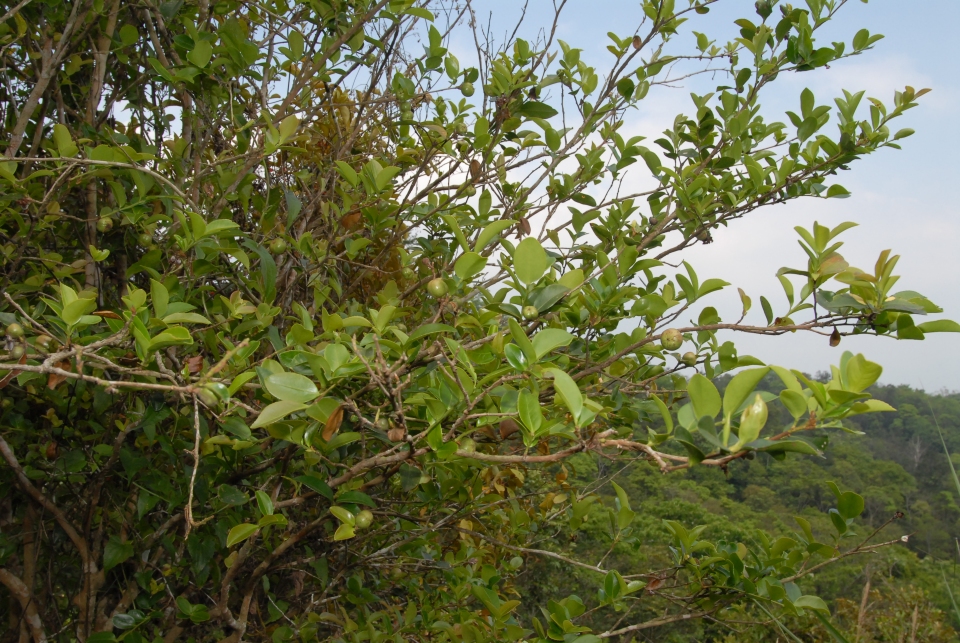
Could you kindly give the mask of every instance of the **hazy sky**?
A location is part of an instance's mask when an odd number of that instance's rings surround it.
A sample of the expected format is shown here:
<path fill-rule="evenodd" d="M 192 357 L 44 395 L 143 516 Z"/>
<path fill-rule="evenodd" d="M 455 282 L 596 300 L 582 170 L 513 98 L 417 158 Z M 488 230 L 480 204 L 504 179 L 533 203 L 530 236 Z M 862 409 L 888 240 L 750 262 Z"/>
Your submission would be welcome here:
<path fill-rule="evenodd" d="M 842 236 L 850 240 L 840 251 L 852 265 L 871 271 L 880 250 L 890 248 L 901 257 L 897 272 L 903 277 L 894 290 L 918 290 L 943 308 L 946 316 L 960 320 L 960 250 L 960 231 L 952 189 L 960 183 L 960 128 L 952 119 L 960 92 L 960 64 L 953 50 L 955 24 L 960 23 L 960 3 L 955 0 L 873 0 L 867 4 L 850 0 L 820 42 L 843 40 L 849 44 L 854 33 L 863 27 L 886 36 L 868 53 L 831 65 L 831 69 L 781 77 L 768 92 L 763 111 L 767 119 L 788 122 L 784 110 L 798 110 L 800 90 L 811 87 L 819 104 L 831 104 L 841 90 L 865 91 L 891 105 L 893 91 L 908 86 L 933 89 L 892 128 L 912 127 L 918 133 L 903 141 L 903 151 L 883 150 L 856 163 L 837 180 L 853 193 L 847 200 L 807 200 L 765 209 L 714 234 L 715 243 L 697 248 L 685 256 L 701 277 L 721 277 L 734 285 L 708 299 L 729 321 L 741 310 L 735 286 L 743 287 L 756 303 L 747 321 L 764 324 L 758 301 L 763 294 L 782 312 L 787 304 L 774 272 L 783 266 L 805 267 L 805 256 L 796 242 L 795 225 L 810 227 L 815 220 L 831 226 L 850 220 L 861 225 Z M 843 349 L 859 352 L 885 366 L 881 382 L 906 384 L 931 390 L 960 390 L 960 334 L 932 334 L 920 343 L 873 337 L 844 338 L 839 349 L 829 348 L 826 338 L 810 334 L 767 338 L 739 335 L 737 341 L 740 350 L 770 362 L 814 372 L 837 362 Z M 604 70 L 610 63 L 608 30 L 622 37 L 633 34 L 642 17 L 638 0 L 568 0 L 556 36 L 584 50 L 584 59 Z M 628 119 L 628 132 L 655 136 L 668 127 L 677 113 L 693 113 L 688 93 L 706 94 L 721 80 L 702 77 L 681 84 L 678 88 L 653 92 Z M 684 24 L 680 43 L 693 49 L 694 39 L 689 30 L 702 31 L 723 43 L 737 33 L 731 21 L 744 16 L 758 22 L 751 0 L 721 0 L 710 13 Z M 493 32 L 500 40 L 520 15 L 521 3 L 516 0 L 482 0 L 474 3 L 485 23 L 491 11 Z M 520 34 L 531 39 L 552 17 L 552 2 L 531 0 Z M 453 49 L 459 55 L 463 43 L 454 42 Z M 834 115 L 826 128 L 834 133 Z"/>

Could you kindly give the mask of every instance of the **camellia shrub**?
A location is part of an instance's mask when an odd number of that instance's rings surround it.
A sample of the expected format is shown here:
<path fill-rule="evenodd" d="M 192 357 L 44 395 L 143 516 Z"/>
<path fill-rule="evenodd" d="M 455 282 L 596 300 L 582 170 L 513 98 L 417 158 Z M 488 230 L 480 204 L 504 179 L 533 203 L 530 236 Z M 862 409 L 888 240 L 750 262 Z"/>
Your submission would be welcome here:
<path fill-rule="evenodd" d="M 697 526 L 670 522 L 674 562 L 670 569 L 619 569 L 571 557 L 562 544 L 585 525 L 604 525 L 611 542 L 642 548 L 629 496 L 608 477 L 578 489 L 566 474 L 579 458 L 603 458 L 669 473 L 690 467 L 733 467 L 752 457 L 809 457 L 852 415 L 891 410 L 866 392 L 882 370 L 862 355 L 843 354 L 826 383 L 737 352 L 736 336 L 817 333 L 833 346 L 852 333 L 914 339 L 960 327 L 947 320 L 920 321 L 940 309 L 917 292 L 896 290 L 895 257 L 885 250 L 870 271 L 849 266 L 838 251 L 853 224 L 797 230 L 804 253 L 778 273 L 788 305 L 758 299 L 766 322 L 743 320 L 754 301 L 741 289 L 743 317 L 723 320 L 711 303 L 733 289 L 683 261 L 688 249 L 734 231 L 759 208 L 793 200 L 847 197 L 838 176 L 862 156 L 897 146 L 912 131 L 892 126 L 927 90 L 902 89 L 887 102 L 848 91 L 829 104 L 805 89 L 785 122 L 765 119 L 759 102 L 779 76 L 822 69 L 867 51 L 881 37 L 863 30 L 830 44 L 816 38 L 845 0 L 809 0 L 796 6 L 760 0 L 727 44 L 695 30 L 717 0 L 643 0 L 637 24 L 613 24 L 603 69 L 586 64 L 580 48 L 553 37 L 558 15 L 540 13 L 541 39 L 493 42 L 480 30 L 475 4 L 403 0 L 30 0 L 8 5 L 1 19 L 0 160 L 0 455 L 0 597 L 8 614 L 4 641 L 599 641 L 682 621 L 830 617 L 825 602 L 800 590 L 799 579 L 832 561 L 898 540 L 853 535 L 863 499 L 834 485 L 833 534 L 818 534 L 801 518 L 795 535 L 744 543 L 712 542 Z M 621 133 L 652 88 L 707 68 L 719 82 L 653 140 Z M 513 584 L 528 557 L 546 557 L 596 573 L 596 584 L 575 596 L 555 596 L 534 618 Z M 629 609 L 614 630 L 592 631 L 591 614 Z M 767 404 L 782 404 L 794 419 L 787 426 L 768 426 Z M 778 398 L 755 388 L 772 371 L 787 387 Z M 710 379 L 738 368 L 722 397 Z M 452 40 L 471 43 L 469 60 L 450 53 Z"/>

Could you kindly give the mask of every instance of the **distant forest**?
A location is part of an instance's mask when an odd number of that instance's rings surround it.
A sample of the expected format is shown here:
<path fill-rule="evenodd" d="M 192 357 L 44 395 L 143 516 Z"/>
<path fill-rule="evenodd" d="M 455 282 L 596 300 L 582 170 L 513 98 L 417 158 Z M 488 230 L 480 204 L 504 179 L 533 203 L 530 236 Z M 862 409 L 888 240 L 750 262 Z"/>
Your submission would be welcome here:
<path fill-rule="evenodd" d="M 955 467 L 960 468 L 960 393 L 931 394 L 905 386 L 876 386 L 870 391 L 898 411 L 866 415 L 844 423 L 849 432 L 833 436 L 822 457 L 792 455 L 781 462 L 761 453 L 755 460 L 737 462 L 725 472 L 698 466 L 683 475 L 662 476 L 653 466 L 635 465 L 618 473 L 610 469 L 615 464 L 593 456 L 581 456 L 571 477 L 582 486 L 599 477 L 611 475 L 629 494 L 642 526 L 636 543 L 612 543 L 604 528 L 584 529 L 574 544 L 580 560 L 617 560 L 621 568 L 670 567 L 669 533 L 662 521 L 675 520 L 690 528 L 705 524 L 705 534 L 732 542 L 754 542 L 760 531 L 774 538 L 800 531 L 792 516 L 803 516 L 824 534 L 831 530 L 826 512 L 835 502 L 826 480 L 863 495 L 866 507 L 857 533 L 861 539 L 902 512 L 874 538 L 877 543 L 907 536 L 905 543 L 891 546 L 878 553 L 849 557 L 804 580 L 801 585 L 827 600 L 833 613 L 829 626 L 812 617 L 780 622 L 750 620 L 748 616 L 736 630 L 706 621 L 676 625 L 668 632 L 661 628 L 646 637 L 637 632 L 634 641 L 721 641 L 725 643 L 790 641 L 848 643 L 896 642 L 905 643 L 958 641 L 960 618 L 953 598 L 960 597 L 960 502 L 937 426 L 938 422 Z M 543 602 L 560 592 L 576 592 L 587 604 L 596 603 L 597 576 L 540 558 L 529 563 L 523 591 Z M 779 403 L 770 403 L 770 426 L 789 423 L 789 416 Z M 778 394 L 783 385 L 772 373 L 761 388 Z M 545 535 L 541 547 L 561 546 L 564 535 Z M 614 625 L 621 614 L 597 618 L 596 628 Z M 643 611 L 642 597 L 633 609 Z"/>

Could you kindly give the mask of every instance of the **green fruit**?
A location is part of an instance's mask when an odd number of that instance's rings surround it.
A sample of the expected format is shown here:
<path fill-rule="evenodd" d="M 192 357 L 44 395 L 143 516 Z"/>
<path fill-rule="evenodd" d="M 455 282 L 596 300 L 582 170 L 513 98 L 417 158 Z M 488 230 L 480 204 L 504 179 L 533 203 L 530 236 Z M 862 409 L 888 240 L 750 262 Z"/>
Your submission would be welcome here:
<path fill-rule="evenodd" d="M 401 567 L 397 566 L 390 569 L 389 575 L 392 581 L 397 581 L 401 580 L 405 577 L 405 573 Z"/>
<path fill-rule="evenodd" d="M 137 240 L 138 244 L 144 247 L 148 247 L 153 245 L 154 240 L 151 234 L 143 233 L 137 236 Z"/>
<path fill-rule="evenodd" d="M 687 352 L 682 355 L 681 361 L 688 366 L 694 366 L 697 362 L 697 357 L 696 353 L 692 352 Z"/>
<path fill-rule="evenodd" d="M 402 271 L 402 275 L 404 279 L 408 280 L 412 280 L 416 277 L 416 273 L 413 269 L 409 267 L 405 267 Z"/>
<path fill-rule="evenodd" d="M 664 349 L 673 351 L 679 349 L 683 342 L 683 337 L 679 330 L 671 328 L 663 332 L 660 339 L 661 344 Z"/>
<path fill-rule="evenodd" d="M 462 135 L 467 133 L 468 129 L 466 125 L 463 121 L 457 121 L 454 126 L 454 130 L 458 135 Z"/>
<path fill-rule="evenodd" d="M 531 321 L 537 319 L 539 316 L 539 311 L 536 307 L 531 305 L 523 306 L 522 315 L 525 320 Z"/>
<path fill-rule="evenodd" d="M 382 416 L 376 420 L 375 425 L 378 430 L 385 432 L 390 429 L 390 423 L 388 419 Z"/>
<path fill-rule="evenodd" d="M 12 399 L 8 397 L 4 397 L 0 402 L 0 408 L 5 411 L 11 409 L 14 404 Z"/>
<path fill-rule="evenodd" d="M 16 344 L 10 352 L 10 356 L 15 360 L 19 360 L 22 356 L 23 357 L 26 351 L 24 346 L 21 344 Z"/>
<path fill-rule="evenodd" d="M 459 450 L 467 452 L 472 453 L 476 451 L 476 443 L 472 438 L 466 437 L 461 439 L 459 443 Z"/>
<path fill-rule="evenodd" d="M 112 228 L 114 224 L 113 220 L 109 217 L 101 217 L 97 222 L 96 227 L 99 232 L 105 233 L 109 232 Z"/>
<path fill-rule="evenodd" d="M 477 189 L 472 184 L 463 189 L 463 194 L 468 197 L 472 197 L 476 195 Z"/>
<path fill-rule="evenodd" d="M 448 287 L 445 281 L 441 278 L 436 278 L 428 281 L 427 288 L 429 294 L 436 298 L 440 298 L 446 295 L 448 291 Z"/>
<path fill-rule="evenodd" d="M 25 333 L 24 329 L 19 323 L 13 322 L 6 327 L 6 335 L 13 339 L 19 339 L 23 337 Z"/>
<path fill-rule="evenodd" d="M 56 347 L 56 343 L 54 339 L 48 335 L 42 334 L 37 337 L 34 342 L 35 346 L 40 349 L 46 352 L 50 352 Z"/>
<path fill-rule="evenodd" d="M 271 241 L 269 245 L 269 249 L 272 254 L 280 254 L 284 253 L 287 249 L 287 244 L 285 240 L 281 238 L 278 238 Z"/>
<path fill-rule="evenodd" d="M 355 527 L 358 529 L 366 529 L 372 524 L 374 516 L 371 511 L 366 509 L 359 512 L 355 517 Z"/>
<path fill-rule="evenodd" d="M 460 90 L 464 96 L 469 97 L 475 93 L 475 89 L 473 84 L 469 82 L 465 82 L 460 85 Z"/>
<path fill-rule="evenodd" d="M 401 120 L 406 121 L 412 121 L 414 117 L 413 111 L 409 110 L 403 110 L 400 114 Z"/>
<path fill-rule="evenodd" d="M 196 394 L 200 402 L 206 406 L 211 408 L 219 406 L 220 400 L 218 396 L 207 388 L 203 388 L 196 391 Z"/>

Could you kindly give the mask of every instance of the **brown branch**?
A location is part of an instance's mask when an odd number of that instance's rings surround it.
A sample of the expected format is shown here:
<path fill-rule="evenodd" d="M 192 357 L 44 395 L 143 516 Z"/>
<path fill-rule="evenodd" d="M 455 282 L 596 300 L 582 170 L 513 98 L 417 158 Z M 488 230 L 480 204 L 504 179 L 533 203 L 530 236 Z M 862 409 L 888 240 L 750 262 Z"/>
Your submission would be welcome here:
<path fill-rule="evenodd" d="M 43 623 L 39 615 L 36 604 L 36 600 L 32 593 L 23 581 L 5 569 L 0 566 L 0 581 L 17 600 L 20 604 L 23 617 L 29 628 L 35 643 L 46 643 L 47 638 Z"/>

